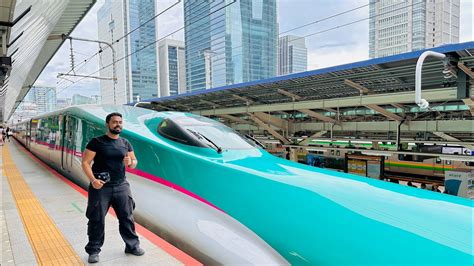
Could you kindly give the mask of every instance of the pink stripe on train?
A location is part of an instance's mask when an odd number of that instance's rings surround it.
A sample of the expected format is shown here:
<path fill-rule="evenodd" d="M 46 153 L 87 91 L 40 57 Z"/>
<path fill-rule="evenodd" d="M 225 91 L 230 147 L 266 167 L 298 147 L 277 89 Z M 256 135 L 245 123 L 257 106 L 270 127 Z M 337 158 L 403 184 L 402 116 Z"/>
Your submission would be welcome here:
<path fill-rule="evenodd" d="M 203 198 L 197 195 L 190 191 L 160 177 L 158 177 L 138 169 L 135 169 L 127 168 L 127 172 L 140 176 L 163 185 L 169 187 L 189 196 L 198 200 L 216 209 L 225 213 L 224 211 L 211 203 Z"/>
<path fill-rule="evenodd" d="M 197 195 L 190 191 L 162 178 L 143 171 L 138 169 L 127 168 L 126 171 L 131 173 L 161 184 L 171 188 L 189 196 L 202 202 L 216 209 L 225 213 L 224 211 L 203 198 Z M 59 149 L 64 148 L 65 151 L 78 157 L 82 157 L 83 153 L 81 152 L 65 148 L 58 145 Z M 38 144 L 47 146 L 48 142 L 36 141 Z"/>

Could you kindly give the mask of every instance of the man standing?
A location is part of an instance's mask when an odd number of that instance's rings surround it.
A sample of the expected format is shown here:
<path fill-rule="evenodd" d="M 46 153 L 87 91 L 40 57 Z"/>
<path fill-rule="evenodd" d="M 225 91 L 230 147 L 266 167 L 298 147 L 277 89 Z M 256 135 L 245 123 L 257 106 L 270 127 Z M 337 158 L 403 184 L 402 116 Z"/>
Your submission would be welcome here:
<path fill-rule="evenodd" d="M 126 181 L 125 170 L 125 166 L 132 168 L 136 167 L 137 161 L 131 145 L 127 140 L 119 136 L 122 130 L 122 115 L 119 113 L 110 113 L 106 118 L 107 133 L 99 137 L 93 138 L 87 145 L 83 155 L 82 163 L 82 167 L 85 173 L 90 180 L 87 211 L 86 215 L 89 220 L 88 225 L 88 231 L 89 241 L 85 248 L 86 252 L 89 254 L 88 263 L 95 263 L 99 261 L 99 254 L 104 241 L 104 233 L 105 217 L 110 206 L 114 208 L 116 214 L 119 221 L 119 231 L 125 243 L 125 253 L 141 256 L 145 253 L 139 246 L 139 239 L 135 231 L 133 212 L 135 204 L 131 195 L 130 184 Z M 94 162 L 91 168 L 92 161 Z"/>
<path fill-rule="evenodd" d="M 5 135 L 8 142 L 12 142 L 10 140 L 10 137 L 12 134 L 11 130 L 8 126 L 6 130 L 5 134 L 6 133 Z"/>
<path fill-rule="evenodd" d="M 3 145 L 3 141 L 4 143 L 3 138 L 3 133 L 4 131 L 3 126 L 0 126 L 0 146 Z"/>

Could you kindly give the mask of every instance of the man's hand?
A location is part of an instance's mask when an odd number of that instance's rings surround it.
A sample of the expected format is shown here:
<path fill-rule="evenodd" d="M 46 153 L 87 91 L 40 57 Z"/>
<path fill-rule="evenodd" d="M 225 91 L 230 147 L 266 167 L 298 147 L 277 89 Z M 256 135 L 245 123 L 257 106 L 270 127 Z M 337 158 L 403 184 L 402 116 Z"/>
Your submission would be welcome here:
<path fill-rule="evenodd" d="M 129 167 L 131 165 L 132 161 L 132 160 L 128 154 L 124 157 L 124 160 L 123 160 L 126 167 Z"/>
<path fill-rule="evenodd" d="M 94 179 L 92 182 L 92 184 L 93 188 L 97 189 L 101 189 L 105 183 L 104 181 L 98 179 Z"/>

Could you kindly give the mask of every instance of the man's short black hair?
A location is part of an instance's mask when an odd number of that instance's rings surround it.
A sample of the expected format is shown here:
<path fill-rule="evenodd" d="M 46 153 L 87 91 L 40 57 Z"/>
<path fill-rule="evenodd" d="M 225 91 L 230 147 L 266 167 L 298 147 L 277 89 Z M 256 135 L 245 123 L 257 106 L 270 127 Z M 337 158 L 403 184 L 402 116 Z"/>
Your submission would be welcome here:
<path fill-rule="evenodd" d="M 122 118 L 122 115 L 121 114 L 117 112 L 113 112 L 113 113 L 108 114 L 106 118 L 106 123 L 108 124 L 112 117 L 114 116 L 118 116 Z"/>

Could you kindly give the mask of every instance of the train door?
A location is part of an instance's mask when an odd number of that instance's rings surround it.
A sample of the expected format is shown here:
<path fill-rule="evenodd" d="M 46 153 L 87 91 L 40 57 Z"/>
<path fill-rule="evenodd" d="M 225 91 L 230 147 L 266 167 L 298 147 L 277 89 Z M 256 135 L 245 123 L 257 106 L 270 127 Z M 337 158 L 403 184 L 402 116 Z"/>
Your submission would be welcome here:
<path fill-rule="evenodd" d="M 62 155 L 61 162 L 62 168 L 66 171 L 71 172 L 73 165 L 74 156 L 75 152 L 75 144 L 76 126 L 77 120 L 71 116 L 65 116 L 64 121 L 64 129 L 62 133 Z"/>
<path fill-rule="evenodd" d="M 27 123 L 26 124 L 25 141 L 25 145 L 28 150 L 30 150 L 31 133 L 31 122 L 32 124 L 31 120 Z"/>
<path fill-rule="evenodd" d="M 433 163 L 434 176 L 443 177 L 444 177 L 444 165 L 443 160 L 439 159 L 441 158 L 435 158 L 437 159 L 432 159 Z"/>
<path fill-rule="evenodd" d="M 33 148 L 37 147 L 35 145 L 37 142 L 38 134 L 39 136 L 40 132 L 41 119 L 31 119 L 30 123 L 28 123 L 28 131 L 27 140 L 28 138 L 27 147 L 30 151 L 32 148 L 31 146 L 33 145 Z"/>

